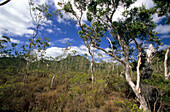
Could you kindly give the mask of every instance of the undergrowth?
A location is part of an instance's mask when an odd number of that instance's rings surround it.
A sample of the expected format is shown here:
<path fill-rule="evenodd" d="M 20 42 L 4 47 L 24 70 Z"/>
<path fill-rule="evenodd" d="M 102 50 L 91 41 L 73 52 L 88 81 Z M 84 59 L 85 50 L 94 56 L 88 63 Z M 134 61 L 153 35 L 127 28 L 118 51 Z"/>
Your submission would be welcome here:
<path fill-rule="evenodd" d="M 31 71 L 23 83 L 23 79 L 22 74 L 14 75 L 7 75 L 2 78 L 0 82 L 0 110 L 23 111 L 36 111 L 34 112 L 43 111 L 66 112 L 77 112 L 75 111 L 82 112 L 113 112 L 120 111 L 124 112 L 139 111 L 138 106 L 132 98 L 129 99 L 126 95 L 128 91 L 126 81 L 121 78 L 122 77 L 112 75 L 110 78 L 103 78 L 103 75 L 99 75 L 95 74 L 96 79 L 92 85 L 89 74 L 72 72 L 63 74 L 58 74 L 54 80 L 53 88 L 50 88 L 50 86 L 52 75 L 50 72 L 46 73 L 42 76 L 42 72 L 37 74 L 33 72 L 31 76 Z"/>

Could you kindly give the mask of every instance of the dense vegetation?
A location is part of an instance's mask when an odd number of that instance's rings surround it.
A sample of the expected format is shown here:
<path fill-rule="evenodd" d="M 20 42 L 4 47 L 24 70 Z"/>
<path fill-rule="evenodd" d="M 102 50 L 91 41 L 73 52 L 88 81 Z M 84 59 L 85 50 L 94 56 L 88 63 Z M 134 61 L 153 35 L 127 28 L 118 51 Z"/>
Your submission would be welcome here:
<path fill-rule="evenodd" d="M 0 103 L 1 111 L 40 111 L 68 111 L 66 112 L 75 111 L 91 111 L 89 112 L 99 111 L 103 112 L 106 111 L 110 112 L 115 111 L 122 111 L 133 112 L 140 111 L 138 107 L 139 103 L 135 100 L 135 96 L 131 89 L 128 85 L 126 81 L 119 74 L 123 69 L 122 65 L 115 64 L 115 70 L 111 71 L 112 64 L 106 62 L 96 63 L 94 64 L 95 76 L 95 80 L 93 84 L 91 82 L 91 76 L 89 71 L 90 61 L 84 57 L 78 55 L 76 56 L 69 56 L 64 59 L 59 61 L 47 60 L 43 63 L 42 61 L 35 62 L 31 63 L 31 69 L 26 73 L 24 71 L 26 64 L 26 60 L 22 58 L 14 57 L 0 57 L 0 78 L 1 76 L 0 85 Z M 148 88 L 145 93 L 153 91 L 150 97 L 146 94 L 150 101 L 151 107 L 152 108 L 154 107 L 154 103 L 158 100 L 156 104 L 156 110 L 158 110 L 161 102 L 161 111 L 168 111 L 170 106 L 169 101 L 169 95 L 170 91 L 169 86 L 169 81 L 164 81 L 164 75 L 159 72 L 161 71 L 155 72 L 150 80 L 142 80 L 142 86 Z M 50 87 L 53 74 L 50 69 L 54 70 L 56 74 L 52 88 Z M 153 69 L 156 69 L 156 61 L 154 61 Z M 136 76 L 134 71 L 133 74 L 133 80 L 135 81 Z M 160 57 L 154 57 L 160 59 L 159 63 L 163 63 Z M 44 63 L 50 64 L 48 68 Z M 38 63 L 40 63 L 39 68 L 37 71 Z M 164 67 L 159 64 L 158 67 Z M 27 75 L 25 79 L 23 74 Z M 74 61 L 70 63 L 70 61 Z"/>

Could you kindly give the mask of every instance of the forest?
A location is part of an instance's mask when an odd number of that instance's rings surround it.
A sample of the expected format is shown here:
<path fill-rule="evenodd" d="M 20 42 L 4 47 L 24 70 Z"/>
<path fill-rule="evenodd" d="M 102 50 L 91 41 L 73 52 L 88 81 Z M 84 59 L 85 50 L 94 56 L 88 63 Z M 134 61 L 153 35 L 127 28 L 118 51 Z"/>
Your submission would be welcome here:
<path fill-rule="evenodd" d="M 155 5 L 153 8 L 147 9 L 145 5 L 138 7 L 130 8 L 132 4 L 136 2 L 136 0 L 84 0 L 64 1 L 58 2 L 58 6 L 61 9 L 55 9 L 46 4 L 38 4 L 33 0 L 28 0 L 30 15 L 34 23 L 33 33 L 31 38 L 29 38 L 29 43 L 25 44 L 17 51 L 18 47 L 17 43 L 12 42 L 9 36 L 3 35 L 0 39 L 0 111 L 5 112 L 170 112 L 170 106 L 170 41 L 167 49 L 159 49 L 160 46 L 164 44 L 159 37 L 157 32 L 154 30 L 157 25 L 153 20 L 152 14 L 156 14 L 160 17 L 165 17 L 164 24 L 169 25 L 169 19 L 170 5 L 168 0 L 153 0 Z M 79 26 L 80 29 L 77 33 L 86 47 L 88 52 L 80 56 L 76 50 L 71 50 L 70 44 L 68 44 L 62 49 L 64 54 L 54 57 L 49 57 L 46 55 L 46 51 L 50 46 L 50 39 L 46 37 L 38 37 L 40 28 L 45 22 L 53 18 L 59 17 L 65 19 L 64 14 L 71 15 L 66 19 L 75 23 L 74 24 Z M 122 13 L 123 19 L 113 20 L 114 14 L 120 5 L 122 7 L 126 10 Z M 101 44 L 103 40 L 101 38 L 106 38 L 109 50 L 106 50 Z M 94 51 L 96 50 L 101 51 L 108 55 L 110 60 L 106 62 L 101 53 Z M 3 0 L 4 2 L 0 3 L 0 7 L 7 5 L 12 1 L 8 0 Z M 86 14 L 86 22 L 82 22 L 83 14 Z M 98 55 L 101 59 L 97 59 L 94 55 Z M 109 37 L 105 35 L 109 33 Z"/>

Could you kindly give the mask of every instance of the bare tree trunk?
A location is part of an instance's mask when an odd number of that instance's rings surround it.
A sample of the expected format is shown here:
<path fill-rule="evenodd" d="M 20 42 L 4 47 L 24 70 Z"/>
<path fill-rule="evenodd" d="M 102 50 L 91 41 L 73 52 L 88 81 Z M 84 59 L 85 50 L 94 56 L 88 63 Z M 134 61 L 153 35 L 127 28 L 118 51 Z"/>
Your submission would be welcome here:
<path fill-rule="evenodd" d="M 56 75 L 54 71 L 53 73 L 53 76 L 51 80 L 51 89 L 53 86 L 53 81 Z"/>
<path fill-rule="evenodd" d="M 112 74 L 114 74 L 115 66 L 113 61 L 112 64 Z"/>
<path fill-rule="evenodd" d="M 148 108 L 147 103 L 144 97 L 145 96 L 142 96 L 136 88 L 135 84 L 133 83 L 130 77 L 129 71 L 130 67 L 129 69 L 129 63 L 130 62 L 126 61 L 125 72 L 126 81 L 127 81 L 129 85 L 132 89 L 136 96 L 140 104 L 140 109 L 143 109 L 145 111 L 150 111 Z"/>
<path fill-rule="evenodd" d="M 93 64 L 93 56 L 91 54 L 91 66 L 90 66 L 92 77 L 92 84 L 94 81 L 94 77 Z"/>
<path fill-rule="evenodd" d="M 168 74 L 167 63 L 169 50 L 170 48 L 170 46 L 169 46 L 166 52 L 165 57 L 164 63 L 165 71 L 165 80 L 168 80 L 169 78 L 169 76 L 170 74 Z"/>
<path fill-rule="evenodd" d="M 92 80 L 92 84 L 94 81 L 94 76 L 93 63 L 93 54 L 94 56 L 93 52 L 94 53 L 93 49 L 92 51 L 90 47 L 92 46 L 88 46 L 88 51 L 91 57 L 90 66 L 91 75 L 93 76 L 91 76 Z"/>
<path fill-rule="evenodd" d="M 139 70 L 141 63 L 141 53 L 140 51 L 137 57 L 138 58 L 137 71 L 137 77 L 136 90 L 140 91 L 139 84 L 140 86 L 140 70 Z"/>

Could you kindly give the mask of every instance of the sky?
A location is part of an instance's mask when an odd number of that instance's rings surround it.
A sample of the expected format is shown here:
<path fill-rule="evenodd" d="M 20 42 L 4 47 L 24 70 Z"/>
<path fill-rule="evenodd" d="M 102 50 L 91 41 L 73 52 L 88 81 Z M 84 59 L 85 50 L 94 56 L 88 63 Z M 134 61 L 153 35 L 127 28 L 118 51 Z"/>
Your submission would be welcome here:
<path fill-rule="evenodd" d="M 33 29 L 35 26 L 30 15 L 29 10 L 28 0 L 11 0 L 10 2 L 2 6 L 0 6 L 0 38 L 3 36 L 8 36 L 11 40 L 11 42 L 17 43 L 17 50 L 20 51 L 21 49 L 20 47 L 24 44 L 28 44 L 29 40 L 32 36 L 33 32 Z M 54 17 L 46 21 L 45 22 L 44 24 L 39 27 L 39 32 L 38 37 L 48 37 L 50 40 L 49 44 L 50 44 L 46 51 L 46 56 L 56 57 L 62 55 L 63 53 L 63 47 L 66 47 L 70 42 L 71 44 L 69 53 L 70 52 L 71 54 L 71 51 L 76 50 L 78 54 L 83 55 L 86 53 L 88 54 L 87 48 L 84 45 L 83 40 L 79 39 L 78 31 L 81 29 L 71 21 L 68 19 L 68 15 L 64 13 L 63 17 L 65 18 Z M 162 41 L 164 44 L 159 48 L 162 49 L 166 49 L 170 43 L 170 25 L 167 25 L 163 24 L 165 20 L 165 17 L 158 17 L 156 13 L 153 16 L 153 20 L 156 22 L 157 26 L 155 30 L 155 31 L 159 32 L 158 37 L 163 40 Z M 34 0 L 35 2 L 39 4 L 43 4 L 45 3 L 49 5 L 59 9 L 60 8 L 57 4 L 62 0 Z M 146 7 L 146 8 L 150 8 L 154 6 L 154 3 L 150 0 L 138 0 L 130 7 L 140 6 L 145 3 Z M 115 21 L 119 18 L 121 18 L 121 13 L 124 9 L 122 7 L 118 7 L 120 8 L 116 11 L 114 19 Z M 106 49 L 108 49 L 108 42 L 105 37 L 102 40 L 101 46 L 105 48 Z M 105 61 L 110 59 L 110 57 L 106 54 L 101 51 L 95 51 L 102 54 Z M 86 15 L 83 15 L 83 17 L 82 22 L 86 22 Z M 99 58 L 96 52 L 95 58 Z M 5 0 L 0 0 L 0 4 L 3 1 Z"/>

